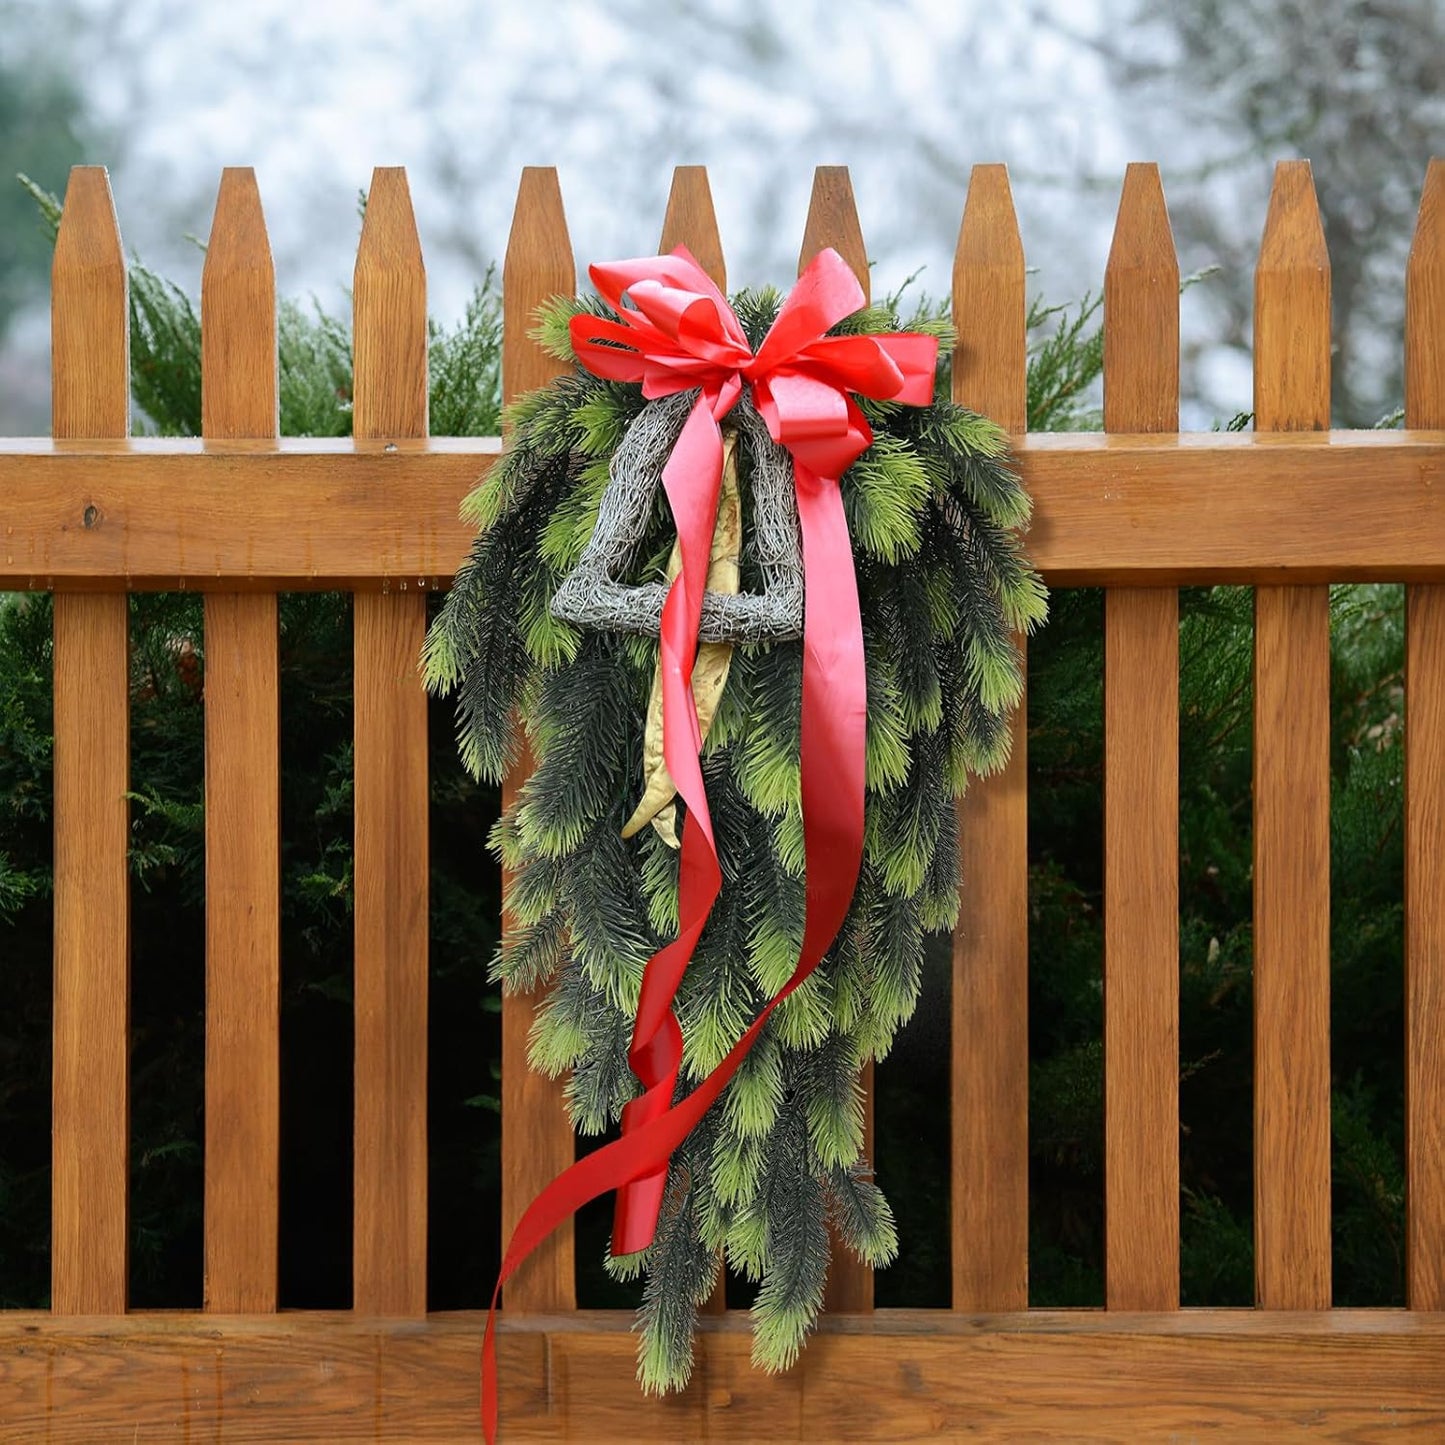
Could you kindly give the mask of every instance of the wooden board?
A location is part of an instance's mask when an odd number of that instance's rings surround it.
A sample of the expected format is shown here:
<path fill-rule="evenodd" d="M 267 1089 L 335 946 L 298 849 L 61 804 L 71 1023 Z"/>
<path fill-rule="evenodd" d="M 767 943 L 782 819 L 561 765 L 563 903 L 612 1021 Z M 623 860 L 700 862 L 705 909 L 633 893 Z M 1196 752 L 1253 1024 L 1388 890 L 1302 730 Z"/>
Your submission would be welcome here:
<path fill-rule="evenodd" d="M 1441 1051 L 1445 1028 L 1445 586 L 1409 588 L 1407 600 L 1406 721 L 1406 1065 L 1407 1293 L 1412 1308 L 1445 1311 L 1445 1051 Z"/>
<path fill-rule="evenodd" d="M 679 245 L 684 245 L 717 286 L 726 294 L 726 266 L 706 166 L 675 166 L 659 244 L 659 254 L 667 254 Z"/>
<path fill-rule="evenodd" d="M 499 455 L 496 439 L 441 439 L 376 444 L 299 439 L 267 444 L 211 444 L 174 439 L 71 443 L 0 438 L 0 494 L 6 498 L 0 588 L 15 590 L 157 589 L 244 590 L 395 587 L 399 579 L 445 587 L 466 554 L 473 534 L 457 517 L 460 501 Z M 1027 551 L 1051 586 L 1075 586 L 1445 579 L 1445 431 L 1151 435 L 1057 434 L 1015 437 L 1015 461 L 1035 504 Z"/>
<path fill-rule="evenodd" d="M 1013 720 L 1010 760 L 1001 774 L 973 781 L 959 808 L 960 916 L 953 940 L 951 1022 L 951 1219 L 952 1303 L 959 1310 L 1017 1310 L 1028 1304 L 1028 1012 L 1027 705 L 1022 699 Z M 953 364 L 953 399 L 992 418 L 1019 437 L 1026 425 L 1025 267 L 1007 173 L 1003 166 L 981 164 L 973 170 L 957 248 L 953 280 L 953 315 L 959 338 Z"/>
<path fill-rule="evenodd" d="M 1226 1311 L 1155 1315 L 1056 1312 L 994 1316 L 886 1311 L 872 1316 L 828 1318 L 791 1372 L 773 1377 L 750 1368 L 747 1318 L 741 1312 L 703 1322 L 692 1386 L 663 1400 L 642 1396 L 634 1379 L 636 1343 L 629 1312 L 504 1321 L 499 1342 L 502 1441 L 673 1442 L 842 1441 L 1196 1441 L 1437 1441 L 1445 1435 L 1445 1322 L 1438 1316 L 1377 1311 L 1292 1315 Z M 478 1439 L 476 1360 L 482 1320 L 473 1314 L 386 1325 L 335 1314 L 248 1320 L 188 1315 L 54 1321 L 44 1315 L 0 1316 L 0 1416 L 17 1439 L 116 1445 L 155 1440 L 449 1442 Z"/>
<path fill-rule="evenodd" d="M 57 1313 L 124 1310 L 127 1299 L 129 1086 L 128 669 L 128 601 L 115 595 L 57 597 L 54 612 L 54 956 L 51 1295 Z M 99 167 L 77 167 L 71 174 L 54 258 L 52 313 L 53 427 L 56 437 L 126 436 L 129 422 L 127 283 L 121 243 L 106 173 Z"/>
<path fill-rule="evenodd" d="M 1178 598 L 1174 589 L 1114 588 L 1105 595 L 1104 1006 L 1105 1084 L 1105 1293 L 1109 1309 L 1177 1309 L 1180 1289 L 1178 871 Z M 1104 280 L 1104 421 L 1109 432 L 1174 432 L 1178 427 L 1179 269 L 1157 165 L 1129 165 Z"/>
<path fill-rule="evenodd" d="M 1254 689 L 1254 1202 L 1256 1301 L 1273 1309 L 1324 1309 L 1331 1300 L 1329 917 L 1330 814 L 1329 595 L 1324 586 L 1261 587 L 1256 594 Z M 1255 279 L 1255 425 L 1259 431 L 1326 429 L 1330 410 L 1330 310 L 1329 261 L 1307 161 L 1278 166 Z"/>
<path fill-rule="evenodd" d="M 555 168 L 527 167 L 522 174 L 504 266 L 503 389 L 508 402 L 543 384 L 565 369 L 530 337 L 536 306 L 554 295 L 574 293 L 575 267 Z M 502 1022 L 501 1239 L 504 1253 L 521 1213 L 552 1179 L 574 1161 L 574 1139 L 564 1100 L 564 1083 L 533 1072 L 527 1061 L 527 1045 L 536 999 L 515 995 L 503 997 Z M 508 1310 L 568 1309 L 575 1305 L 574 1230 L 572 1220 L 565 1221 L 517 1271 L 503 1294 Z M 509 808 L 531 767 L 525 755 L 502 786 L 502 805 Z M 510 926 L 505 910 L 510 879 L 503 872 L 503 930 Z"/>
<path fill-rule="evenodd" d="M 273 1310 L 276 1306 L 279 1158 L 279 738 L 277 600 L 274 593 L 213 593 L 206 596 L 204 624 L 206 923 L 205 1207 L 204 1296 L 207 1308 L 225 1312 Z M 202 280 L 202 427 L 206 438 L 275 438 L 278 421 L 274 273 L 254 172 L 230 167 L 223 173 Z M 255 508 L 258 498 L 243 495 L 239 504 Z M 286 504 L 278 498 L 277 520 L 285 521 Z"/>
<path fill-rule="evenodd" d="M 1407 587 L 1406 728 L 1406 1065 L 1407 1295 L 1412 1309 L 1445 1310 L 1445 1057 L 1440 1044 L 1445 1035 L 1445 585 Z M 1405 337 L 1406 424 L 1413 427 L 1445 427 L 1445 203 L 1445 160 L 1435 159 L 1429 167 L 1407 271 Z"/>
<path fill-rule="evenodd" d="M 368 1315 L 422 1315 L 427 1308 L 427 1064 L 429 880 L 427 707 L 417 667 L 426 627 L 426 593 L 400 578 L 386 593 L 359 593 L 354 600 L 355 1025 L 353 1199 L 353 1307 Z M 374 172 L 354 274 L 354 434 L 367 439 L 426 437 L 428 426 L 427 328 L 425 272 L 404 169 L 380 167 Z"/>

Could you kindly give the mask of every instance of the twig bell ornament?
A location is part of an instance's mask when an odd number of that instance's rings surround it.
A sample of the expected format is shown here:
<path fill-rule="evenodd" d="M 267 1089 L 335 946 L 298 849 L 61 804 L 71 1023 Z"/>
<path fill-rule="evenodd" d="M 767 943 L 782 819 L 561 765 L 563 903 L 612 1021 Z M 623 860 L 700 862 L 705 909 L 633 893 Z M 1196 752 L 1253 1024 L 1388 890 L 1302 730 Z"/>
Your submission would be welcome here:
<path fill-rule="evenodd" d="M 803 631 L 804 571 L 791 457 L 772 438 L 746 391 L 723 424 L 724 454 L 720 496 L 698 632 L 700 644 L 691 682 L 700 741 L 707 737 L 731 666 L 732 644 L 795 640 Z M 575 625 L 659 635 L 665 595 L 681 568 L 681 540 L 673 546 L 665 581 L 626 585 L 616 579 L 627 571 L 647 530 L 664 468 L 695 400 L 690 392 L 649 402 L 632 423 L 609 468 L 609 481 L 599 505 L 596 527 L 576 567 L 552 596 L 553 615 Z M 659 664 L 650 697 L 644 743 L 644 797 L 621 831 L 625 839 L 650 822 L 670 847 L 679 848 L 673 801 L 676 789 L 665 764 L 662 674 Z M 738 590 L 742 526 L 738 452 L 746 458 L 752 510 L 753 549 L 763 581 L 762 591 L 750 594 Z"/>
<path fill-rule="evenodd" d="M 696 400 L 690 392 L 650 401 L 633 421 L 611 464 L 594 531 L 576 567 L 554 594 L 551 605 L 554 616 L 580 626 L 659 635 L 664 600 L 672 580 L 625 585 L 618 580 L 632 562 L 645 534 L 664 469 Z M 738 643 L 797 639 L 803 632 L 803 566 L 791 458 L 771 437 L 749 395 L 739 397 L 723 429 L 733 439 L 732 464 L 740 447 L 749 466 L 756 555 L 763 580 L 761 593 L 706 589 L 699 626 L 700 641 Z"/>
<path fill-rule="evenodd" d="M 493 834 L 513 877 L 512 933 L 494 969 L 513 987 L 552 983 L 534 1033 L 533 1062 L 573 1073 L 569 1104 L 580 1127 L 598 1130 L 619 1116 L 622 1136 L 584 1155 L 531 1202 L 509 1240 L 495 1292 L 553 1229 L 589 1200 L 614 1189 L 613 1266 L 648 1269 L 640 1373 L 652 1389 L 686 1380 L 695 1308 L 715 1283 L 720 1251 L 762 1280 L 754 1355 L 771 1369 L 787 1366 L 821 1305 L 831 1219 L 845 1245 L 878 1266 L 897 1250 L 888 1205 L 865 1171 L 856 1075 L 863 1061 L 881 1054 L 916 1004 L 924 932 L 950 928 L 958 910 L 954 802 L 969 772 L 1001 765 L 1023 679 L 1013 635 L 1043 619 L 1044 591 L 1017 546 L 1029 509 L 997 426 L 950 403 L 937 387 L 940 321 L 900 331 L 892 311 L 862 313 L 863 290 L 835 251 L 820 252 L 781 304 L 769 293 L 743 293 L 735 310 L 683 247 L 670 254 L 590 268 L 605 310 L 578 305 L 550 343 L 579 367 L 515 409 L 509 450 L 466 508 L 483 529 L 429 633 L 424 666 L 432 688 L 459 690 L 459 744 L 475 773 L 499 779 L 509 769 L 519 702 L 538 765 Z M 483 1422 L 489 1441 L 497 1427 L 495 1317 L 489 1315 L 483 1350 Z M 657 635 L 656 652 L 625 634 Z"/>
<path fill-rule="evenodd" d="M 720 497 L 698 631 L 699 645 L 691 686 L 701 742 L 707 738 L 731 666 L 732 644 L 795 640 L 803 634 L 804 572 L 791 458 L 772 438 L 746 391 L 723 424 L 724 454 Z M 554 594 L 550 608 L 557 618 L 579 626 L 660 635 L 664 597 L 681 568 L 681 539 L 673 547 L 665 581 L 627 585 L 618 580 L 628 570 L 645 535 L 665 467 L 696 398 L 689 392 L 650 401 L 635 419 L 613 458 L 593 533 L 575 568 Z M 662 672 L 659 664 L 651 691 L 644 742 L 644 796 L 621 831 L 625 839 L 650 823 L 670 848 L 681 847 L 676 829 L 675 786 L 665 764 Z M 740 592 L 738 563 L 743 532 L 737 458 L 741 450 L 748 464 L 755 555 L 764 583 L 759 593 Z"/>

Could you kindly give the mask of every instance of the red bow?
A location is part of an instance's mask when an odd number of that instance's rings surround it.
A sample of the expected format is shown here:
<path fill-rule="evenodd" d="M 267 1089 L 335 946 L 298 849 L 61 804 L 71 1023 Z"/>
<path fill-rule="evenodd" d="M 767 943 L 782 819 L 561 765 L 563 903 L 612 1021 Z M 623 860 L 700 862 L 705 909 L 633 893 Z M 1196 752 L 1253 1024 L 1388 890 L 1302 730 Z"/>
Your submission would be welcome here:
<path fill-rule="evenodd" d="M 589 275 L 619 320 L 576 315 L 569 325 L 578 362 L 601 378 L 638 383 L 648 400 L 701 388 L 661 477 L 678 532 L 681 567 L 663 606 L 660 634 L 664 761 L 686 807 L 680 865 L 678 937 L 648 961 L 628 1059 L 645 1091 L 623 1109 L 621 1138 L 585 1156 L 553 1181 L 522 1214 L 506 1252 L 489 1314 L 483 1350 L 483 1426 L 489 1443 L 496 1438 L 497 1410 L 494 1316 L 498 1291 L 522 1261 L 562 1221 L 594 1197 L 618 1190 L 611 1253 L 622 1256 L 648 1247 L 654 1236 L 671 1156 L 721 1093 L 779 1003 L 809 976 L 833 942 L 852 901 L 863 849 L 866 686 L 860 610 L 839 478 L 872 441 L 871 429 L 850 393 L 922 406 L 932 401 L 938 341 L 919 333 L 829 337 L 827 331 L 866 302 L 859 282 L 836 251 L 825 249 L 806 268 L 755 355 L 730 304 L 683 246 L 669 255 L 592 266 Z M 722 421 L 747 385 L 773 439 L 793 455 L 805 580 L 801 727 L 801 791 L 806 873 L 804 934 L 796 970 L 715 1070 L 682 1101 L 672 1103 L 684 1050 L 672 1003 L 722 882 L 700 763 L 701 736 L 690 685 L 723 467 Z"/>

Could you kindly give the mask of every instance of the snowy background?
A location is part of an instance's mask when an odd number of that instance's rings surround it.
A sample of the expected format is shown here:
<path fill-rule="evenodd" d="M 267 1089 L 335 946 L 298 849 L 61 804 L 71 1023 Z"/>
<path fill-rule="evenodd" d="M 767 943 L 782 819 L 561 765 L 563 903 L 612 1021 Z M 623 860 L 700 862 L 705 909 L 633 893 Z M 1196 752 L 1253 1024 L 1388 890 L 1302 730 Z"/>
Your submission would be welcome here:
<path fill-rule="evenodd" d="M 357 197 L 377 163 L 408 167 L 437 319 L 454 319 L 489 262 L 501 257 L 520 167 L 557 164 L 579 265 L 655 248 L 673 164 L 708 165 L 732 283 L 787 282 L 793 271 L 815 164 L 850 165 L 879 293 L 919 270 L 922 290 L 946 292 L 970 166 L 984 160 L 1009 164 L 1035 293 L 1065 303 L 1100 285 L 1124 166 L 1132 159 L 1159 160 L 1186 273 L 1210 265 L 1222 270 L 1183 296 L 1185 425 L 1204 426 L 1249 406 L 1249 280 L 1275 159 L 1312 154 L 1323 200 L 1330 185 L 1349 203 L 1366 187 L 1370 244 L 1385 269 L 1350 364 L 1369 375 L 1343 399 L 1363 412 L 1390 405 L 1397 294 L 1413 206 L 1429 151 L 1441 149 L 1442 48 L 1421 45 L 1444 27 L 1438 0 L 1202 0 L 1185 8 L 1139 0 L 1055 0 L 1010 4 L 960 0 L 667 0 L 489 0 L 386 4 L 378 0 L 0 0 L 0 63 L 55 71 L 77 92 L 81 159 L 109 164 L 124 242 L 149 264 L 197 293 L 202 255 L 185 237 L 206 235 L 221 166 L 256 166 L 282 290 L 344 312 L 358 226 Z M 47 315 L 41 293 L 12 322 L 0 353 L 0 431 L 45 429 Z M 1365 145 L 1356 176 L 1332 174 L 1329 162 L 1359 151 L 1361 122 L 1375 147 L 1395 145 L 1394 170 Z M 1368 27 L 1391 10 L 1394 28 L 1371 51 Z M 1402 136 L 1391 103 L 1419 121 L 1419 135 Z M 1403 75 L 1400 54 L 1421 56 L 1419 77 Z M 64 171 L 36 178 L 62 191 Z"/>

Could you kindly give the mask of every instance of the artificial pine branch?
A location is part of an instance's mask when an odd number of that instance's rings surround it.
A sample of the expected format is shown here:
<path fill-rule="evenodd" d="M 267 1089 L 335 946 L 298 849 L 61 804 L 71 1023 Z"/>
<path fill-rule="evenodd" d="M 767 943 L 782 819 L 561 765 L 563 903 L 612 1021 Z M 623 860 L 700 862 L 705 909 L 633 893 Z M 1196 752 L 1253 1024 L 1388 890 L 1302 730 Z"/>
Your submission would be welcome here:
<path fill-rule="evenodd" d="M 859 575 L 867 685 L 865 861 L 851 913 L 823 965 L 779 1007 L 718 1103 L 673 1159 L 662 1228 L 643 1256 L 610 1262 L 613 1273 L 645 1273 L 638 1370 L 647 1389 L 675 1389 L 687 1380 L 696 1310 L 712 1284 L 716 1251 L 760 1287 L 753 1307 L 755 1360 L 773 1370 L 791 1364 L 821 1305 L 833 1222 L 844 1247 L 878 1265 L 897 1250 L 892 1217 L 864 1162 L 859 1068 L 885 1053 L 919 1001 L 924 940 L 956 917 L 958 886 L 954 805 L 970 773 L 1001 764 L 1023 677 L 1013 635 L 1042 621 L 1046 598 L 1013 533 L 1029 512 L 997 426 L 949 402 L 943 368 L 928 408 L 867 403 L 876 441 L 840 481 Z M 568 1098 L 576 1128 L 602 1130 L 637 1089 L 625 1056 L 644 963 L 677 926 L 677 857 L 650 829 L 627 841 L 619 833 L 641 787 L 642 725 L 657 654 L 656 640 L 576 631 L 550 618 L 550 597 L 591 536 L 612 456 L 641 404 L 638 391 L 577 372 L 516 403 L 510 449 L 465 508 L 481 532 L 427 638 L 428 685 L 457 695 L 461 756 L 478 775 L 499 780 L 515 757 L 510 719 L 522 717 L 537 767 L 493 836 L 514 881 L 515 933 L 493 966 L 508 989 L 547 988 L 531 1033 L 533 1066 L 569 1077 Z M 805 918 L 799 760 L 800 643 L 739 645 L 702 762 L 725 884 L 678 994 L 687 1087 L 710 1071 L 795 968 Z M 660 494 L 626 581 L 660 578 L 673 541 L 670 515 Z M 544 309 L 536 335 L 554 356 L 571 358 L 567 320 L 600 304 L 561 300 Z M 777 316 L 776 292 L 741 294 L 733 304 L 754 347 Z M 845 330 L 903 329 L 888 303 L 851 318 Z M 745 588 L 759 581 L 752 534 L 746 526 L 739 569 Z M 932 312 L 917 325 L 951 341 L 950 329 Z M 739 479 L 746 512 L 751 482 L 744 465 Z"/>

